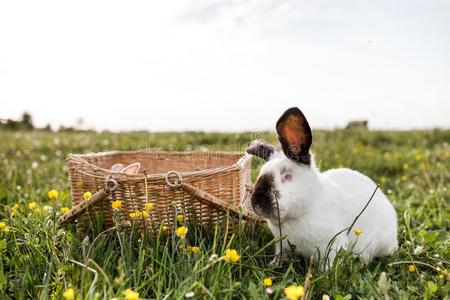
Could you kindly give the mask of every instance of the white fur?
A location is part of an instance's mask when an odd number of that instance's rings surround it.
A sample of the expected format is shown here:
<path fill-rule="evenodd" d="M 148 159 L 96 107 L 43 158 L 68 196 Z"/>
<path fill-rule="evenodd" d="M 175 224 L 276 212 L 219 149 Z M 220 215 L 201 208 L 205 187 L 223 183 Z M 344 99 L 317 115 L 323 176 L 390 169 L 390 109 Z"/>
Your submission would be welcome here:
<path fill-rule="evenodd" d="M 349 169 L 334 169 L 321 173 L 316 167 L 311 156 L 311 166 L 294 162 L 286 157 L 283 153 L 276 151 L 263 166 L 259 175 L 272 173 L 275 181 L 275 189 L 280 193 L 278 197 L 282 235 L 286 237 L 283 241 L 283 251 L 290 249 L 288 243 L 296 246 L 296 251 L 300 254 L 307 257 L 314 255 L 316 260 L 325 257 L 327 246 L 332 238 L 339 232 L 349 227 L 356 217 L 360 213 L 374 191 L 376 184 L 368 177 L 356 171 Z M 328 263 L 332 264 L 337 251 L 342 247 L 352 250 L 354 254 L 362 256 L 366 264 L 379 256 L 390 255 L 398 248 L 397 233 L 397 221 L 395 209 L 379 188 L 373 199 L 354 225 L 350 234 L 344 232 L 338 235 L 328 255 Z M 278 237 L 280 232 L 277 217 L 273 216 L 268 219 L 268 224 L 273 234 Z M 282 169 L 291 171 L 291 179 L 283 182 L 280 174 Z M 362 234 L 358 236 L 354 235 L 353 229 L 360 229 Z M 277 244 L 277 254 L 281 249 Z"/>

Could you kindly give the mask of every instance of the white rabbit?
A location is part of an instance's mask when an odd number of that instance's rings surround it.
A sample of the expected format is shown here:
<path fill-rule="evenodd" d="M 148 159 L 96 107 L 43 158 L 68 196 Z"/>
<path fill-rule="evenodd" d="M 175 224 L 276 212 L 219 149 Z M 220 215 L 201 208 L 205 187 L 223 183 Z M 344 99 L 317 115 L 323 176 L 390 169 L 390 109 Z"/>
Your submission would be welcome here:
<path fill-rule="evenodd" d="M 364 258 L 365 263 L 369 263 L 376 257 L 390 255 L 398 248 L 397 233 L 397 219 L 395 209 L 379 188 L 364 211 L 363 209 L 374 192 L 377 185 L 368 177 L 356 171 L 348 169 L 334 169 L 321 173 L 317 168 L 309 151 L 312 141 L 312 134 L 308 122 L 300 109 L 294 107 L 289 109 L 281 116 L 276 125 L 279 140 L 282 147 L 282 152 L 263 140 L 252 141 L 245 151 L 262 158 L 267 161 L 262 167 L 251 197 L 251 204 L 255 212 L 267 219 L 270 229 L 276 237 L 280 236 L 280 224 L 283 238 L 282 250 L 284 255 L 293 245 L 298 254 L 307 257 L 313 255 L 316 261 L 325 257 L 329 258 L 324 265 L 326 269 L 331 266 L 338 250 L 343 247 Z M 346 230 L 362 210 L 362 213 L 348 234 Z M 326 248 L 335 235 L 337 235 L 330 248 Z M 276 255 L 280 254 L 280 246 L 277 242 Z M 362 232 L 358 235 L 354 233 L 354 228 Z"/>

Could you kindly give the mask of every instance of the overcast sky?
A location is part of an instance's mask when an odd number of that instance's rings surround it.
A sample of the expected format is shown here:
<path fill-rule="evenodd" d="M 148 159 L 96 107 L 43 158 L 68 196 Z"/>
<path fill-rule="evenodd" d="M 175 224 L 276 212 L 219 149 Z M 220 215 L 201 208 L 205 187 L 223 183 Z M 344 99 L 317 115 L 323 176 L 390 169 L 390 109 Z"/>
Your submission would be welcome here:
<path fill-rule="evenodd" d="M 273 128 L 278 116 L 289 106 L 300 106 L 314 128 L 331 128 L 344 125 L 352 119 L 368 119 L 372 128 L 395 129 L 450 127 L 450 0 L 356 1 L 227 0 L 211 1 L 59 1 L 0 1 L 0 118 L 18 118 L 24 110 L 31 112 L 37 125 L 42 126 L 49 122 L 55 128 L 62 124 L 69 125 L 81 116 L 89 128 L 118 130 L 142 129 L 151 130 L 207 130 L 235 131 Z"/>

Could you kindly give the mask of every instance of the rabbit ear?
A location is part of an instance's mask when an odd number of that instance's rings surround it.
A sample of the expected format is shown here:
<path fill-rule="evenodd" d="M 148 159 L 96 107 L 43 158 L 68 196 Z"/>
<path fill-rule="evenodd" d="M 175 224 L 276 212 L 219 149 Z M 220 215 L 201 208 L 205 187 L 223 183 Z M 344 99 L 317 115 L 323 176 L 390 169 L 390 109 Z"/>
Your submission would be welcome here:
<path fill-rule="evenodd" d="M 249 143 L 245 151 L 250 154 L 257 156 L 267 161 L 269 158 L 276 150 L 274 146 L 270 144 L 263 140 L 254 140 Z"/>
<path fill-rule="evenodd" d="M 122 169 L 121 172 L 122 172 L 129 175 L 137 174 L 140 168 L 140 163 L 138 162 L 131 164 Z"/>
<path fill-rule="evenodd" d="M 279 140 L 282 146 L 283 151 L 288 158 L 296 162 L 300 162 L 306 164 L 310 164 L 310 158 L 309 149 L 312 143 L 312 135 L 310 127 L 305 117 L 298 107 L 292 107 L 285 111 L 276 124 L 276 128 Z"/>
<path fill-rule="evenodd" d="M 120 163 L 118 163 L 114 164 L 111 168 L 111 171 L 114 172 L 120 172 L 124 167 L 124 165 Z"/>

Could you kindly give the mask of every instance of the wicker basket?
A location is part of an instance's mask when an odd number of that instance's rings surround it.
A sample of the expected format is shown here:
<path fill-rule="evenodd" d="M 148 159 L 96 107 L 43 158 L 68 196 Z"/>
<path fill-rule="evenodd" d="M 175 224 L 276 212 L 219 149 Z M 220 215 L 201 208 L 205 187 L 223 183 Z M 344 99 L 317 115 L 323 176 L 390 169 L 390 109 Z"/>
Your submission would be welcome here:
<path fill-rule="evenodd" d="M 60 224 L 75 220 L 79 231 L 85 232 L 82 224 L 90 221 L 94 213 L 101 216 L 104 228 L 111 228 L 118 221 L 122 224 L 129 224 L 133 221 L 129 214 L 138 211 L 145 211 L 148 202 L 153 204 L 153 209 L 139 221 L 151 229 L 165 225 L 173 228 L 177 214 L 183 214 L 186 221 L 193 221 L 205 225 L 227 222 L 230 216 L 235 220 L 240 213 L 244 218 L 259 219 L 252 212 L 240 209 L 240 205 L 247 195 L 247 185 L 251 184 L 250 178 L 251 170 L 250 156 L 235 152 L 168 152 L 148 150 L 138 151 L 119 151 L 80 155 L 68 154 L 68 168 L 74 207 L 60 218 Z M 112 173 L 111 166 L 117 163 L 130 164 L 139 162 L 141 167 L 138 173 L 133 175 L 118 172 Z M 119 210 L 114 211 L 111 203 L 116 200 L 123 202 Z M 86 201 L 83 197 L 84 192 L 90 192 L 94 195 Z M 230 229 L 235 225 L 235 221 L 228 224 Z"/>

